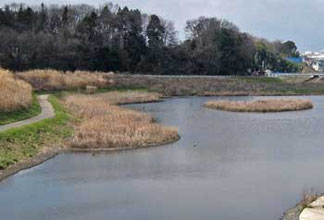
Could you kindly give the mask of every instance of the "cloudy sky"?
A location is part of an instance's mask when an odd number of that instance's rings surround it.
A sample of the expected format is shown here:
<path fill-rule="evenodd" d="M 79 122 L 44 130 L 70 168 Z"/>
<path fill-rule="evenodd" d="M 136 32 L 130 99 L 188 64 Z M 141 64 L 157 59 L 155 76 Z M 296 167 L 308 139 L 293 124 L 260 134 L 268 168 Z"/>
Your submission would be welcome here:
<path fill-rule="evenodd" d="M 122 6 L 126 5 L 132 8 L 137 8 L 146 13 L 154 13 L 174 22 L 177 29 L 183 37 L 183 30 L 186 20 L 196 18 L 200 16 L 224 18 L 229 20 L 238 25 L 242 31 L 248 32 L 256 36 L 263 37 L 273 40 L 294 40 L 301 51 L 306 51 L 310 50 L 315 51 L 324 50 L 324 29 L 323 25 L 324 17 L 324 0 L 116 0 L 112 2 Z M 98 6 L 103 4 L 108 1 L 100 0 L 44 0 L 20 0 L 17 2 L 23 2 L 27 4 L 39 4 L 42 2 L 49 4 L 53 3 L 60 4 L 69 4 L 86 3 Z M 0 0 L 3 3 L 9 3 L 13 0 Z"/>

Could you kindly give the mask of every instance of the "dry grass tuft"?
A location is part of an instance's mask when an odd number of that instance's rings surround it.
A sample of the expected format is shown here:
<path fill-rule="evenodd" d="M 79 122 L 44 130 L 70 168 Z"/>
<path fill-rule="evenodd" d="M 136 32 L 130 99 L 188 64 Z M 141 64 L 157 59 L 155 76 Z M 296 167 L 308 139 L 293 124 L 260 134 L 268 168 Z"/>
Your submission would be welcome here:
<path fill-rule="evenodd" d="M 316 192 L 315 194 L 312 188 L 310 192 L 304 191 L 302 195 L 302 199 L 300 203 L 300 204 L 303 208 L 304 209 L 308 207 L 309 208 L 311 208 L 311 205 L 310 204 L 319 198 L 319 196 Z"/>
<path fill-rule="evenodd" d="M 178 134 L 176 129 L 156 124 L 151 116 L 135 111 L 122 108 L 108 103 L 104 98 L 84 95 L 71 95 L 66 98 L 64 102 L 67 107 L 79 117 L 82 118 L 81 123 L 76 126 L 75 133 L 72 142 L 72 147 L 82 149 L 102 149 L 125 148 L 131 148 L 142 147 L 170 142 L 178 139 Z"/>
<path fill-rule="evenodd" d="M 204 106 L 208 108 L 227 111 L 240 112 L 272 112 L 293 111 L 309 109 L 313 108 L 313 104 L 310 100 L 288 99 L 270 99 L 268 100 L 245 101 L 226 101 L 224 100 L 207 102 Z"/>
<path fill-rule="evenodd" d="M 101 98 L 111 104 L 123 104 L 138 103 L 142 103 L 155 102 L 159 101 L 162 96 L 161 94 L 157 93 L 150 92 L 134 91 L 121 92 L 113 91 L 115 92 L 110 92 L 98 94 L 95 95 L 96 97 Z"/>
<path fill-rule="evenodd" d="M 88 86 L 94 86 L 100 88 L 105 88 L 113 84 L 113 79 L 114 73 L 85 72 L 87 71 L 66 72 L 66 73 L 60 71 L 52 70 L 34 70 L 30 71 L 17 73 L 18 77 L 28 82 L 32 85 L 35 90 L 40 91 L 63 90 L 84 89 Z"/>
<path fill-rule="evenodd" d="M 31 105 L 33 99 L 32 94 L 32 87 L 27 83 L 21 80 L 15 79 L 15 78 L 12 73 L 8 71 L 0 69 L 0 112 L 9 112 L 17 110 L 22 108 L 26 108 L 30 105 Z"/>

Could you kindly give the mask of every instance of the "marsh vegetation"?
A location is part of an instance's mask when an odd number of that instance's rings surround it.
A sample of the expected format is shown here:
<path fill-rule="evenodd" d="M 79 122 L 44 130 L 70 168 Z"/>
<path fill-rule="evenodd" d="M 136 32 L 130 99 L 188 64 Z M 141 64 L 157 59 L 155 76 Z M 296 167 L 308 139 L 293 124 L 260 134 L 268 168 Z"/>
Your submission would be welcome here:
<path fill-rule="evenodd" d="M 179 138 L 176 128 L 163 126 L 156 123 L 152 117 L 144 113 L 120 107 L 113 104 L 114 103 L 118 103 L 125 102 L 125 94 L 119 96 L 120 100 L 117 99 L 119 93 L 113 93 L 98 96 L 76 95 L 71 95 L 65 98 L 64 105 L 80 119 L 80 121 L 75 127 L 75 133 L 71 143 L 72 148 L 87 149 L 91 150 L 102 149 L 116 149 L 144 147 L 162 144 L 174 141 Z M 144 102 L 150 100 L 152 96 L 154 101 L 156 96 L 148 94 L 146 99 L 143 94 L 140 99 Z M 127 103 L 131 102 L 131 99 L 126 99 Z M 135 99 L 134 102 L 139 102 L 139 99 Z M 106 100 L 112 100 L 111 103 Z M 109 98 L 109 96 L 113 97 L 115 98 Z"/>
<path fill-rule="evenodd" d="M 162 96 L 161 94 L 153 92 L 147 92 L 139 90 L 132 90 L 123 92 L 115 91 L 105 93 L 101 93 L 96 95 L 95 96 L 102 99 L 107 102 L 111 104 L 124 104 L 139 103 L 156 102 L 160 100 Z"/>
<path fill-rule="evenodd" d="M 313 104 L 310 100 L 292 99 L 271 99 L 267 100 L 263 100 L 243 101 L 228 101 L 226 100 L 210 101 L 203 105 L 208 108 L 226 111 L 239 112 L 274 112 L 293 111 L 309 109 L 313 108 Z"/>
<path fill-rule="evenodd" d="M 34 90 L 39 91 L 46 91 L 69 90 L 86 89 L 87 86 L 94 86 L 98 88 L 107 88 L 113 84 L 113 73 L 90 72 L 84 71 L 66 72 L 47 69 L 48 70 L 34 70 L 23 72 L 18 72 L 17 77 L 24 80 L 32 85 Z"/>
<path fill-rule="evenodd" d="M 33 99 L 32 94 L 32 88 L 29 84 L 22 80 L 20 80 L 14 77 L 14 76 L 11 72 L 1 69 L 0 70 L 0 112 L 8 112 L 13 111 L 24 108 L 28 108 L 32 103 Z"/>

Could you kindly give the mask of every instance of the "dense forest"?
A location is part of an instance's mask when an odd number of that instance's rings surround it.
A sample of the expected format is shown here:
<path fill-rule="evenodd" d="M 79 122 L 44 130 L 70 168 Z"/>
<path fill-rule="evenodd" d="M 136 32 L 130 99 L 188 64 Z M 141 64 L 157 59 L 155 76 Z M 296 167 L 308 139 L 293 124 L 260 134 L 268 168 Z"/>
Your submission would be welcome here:
<path fill-rule="evenodd" d="M 98 8 L 87 5 L 51 6 L 44 5 L 29 7 L 25 5 L 17 4 L 7 5 L 0 9 L 0 66 L 17 71 L 32 69 L 38 69 L 51 68 L 61 70 L 79 70 L 110 71 L 149 74 L 184 75 L 190 74 L 201 75 L 244 75 L 267 69 L 283 72 L 292 72 L 298 70 L 298 65 L 288 62 L 285 57 L 299 57 L 295 43 L 291 41 L 283 42 L 278 41 L 272 42 L 254 37 L 246 33 L 241 32 L 237 26 L 230 22 L 222 19 L 201 17 L 197 19 L 188 21 L 185 30 L 187 37 L 183 40 L 179 40 L 173 23 L 158 16 L 144 14 L 137 10 L 130 9 L 110 3 Z"/>

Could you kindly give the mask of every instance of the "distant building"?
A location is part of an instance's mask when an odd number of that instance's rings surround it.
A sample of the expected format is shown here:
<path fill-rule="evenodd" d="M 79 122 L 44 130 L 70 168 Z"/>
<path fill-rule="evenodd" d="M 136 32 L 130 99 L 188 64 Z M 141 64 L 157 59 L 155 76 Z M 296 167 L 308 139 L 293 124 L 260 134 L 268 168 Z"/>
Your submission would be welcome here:
<path fill-rule="evenodd" d="M 316 60 L 318 61 L 314 61 L 312 64 L 312 68 L 318 72 L 324 72 L 324 60 Z"/>
<path fill-rule="evenodd" d="M 303 62 L 307 65 L 313 68 L 315 71 L 320 72 L 324 72 L 324 52 L 307 52 L 302 55 Z"/>

